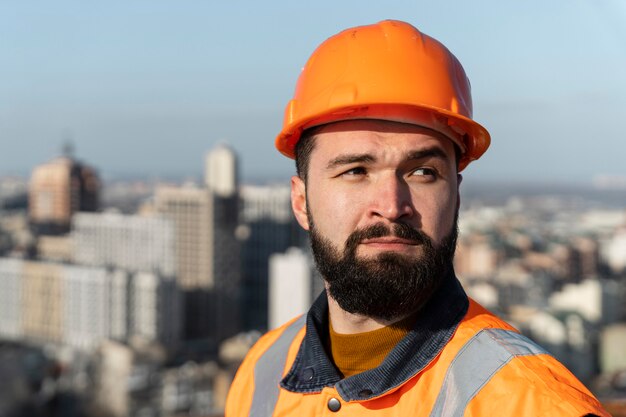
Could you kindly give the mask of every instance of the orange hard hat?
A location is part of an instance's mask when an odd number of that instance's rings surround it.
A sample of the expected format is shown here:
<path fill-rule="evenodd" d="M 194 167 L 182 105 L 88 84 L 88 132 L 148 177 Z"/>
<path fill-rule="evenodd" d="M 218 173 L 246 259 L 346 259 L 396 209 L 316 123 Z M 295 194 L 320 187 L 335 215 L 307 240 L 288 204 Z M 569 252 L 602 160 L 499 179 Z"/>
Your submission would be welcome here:
<path fill-rule="evenodd" d="M 410 24 L 401 21 L 387 20 L 376 24 L 348 29 L 328 39 L 316 49 L 302 70 L 297 83 L 293 99 L 287 104 L 282 130 L 275 142 L 277 149 L 286 156 L 294 158 L 294 150 L 303 130 L 331 122 L 354 119 L 379 119 L 410 123 L 430 128 L 444 134 L 458 145 L 462 153 L 459 170 L 465 168 L 468 163 L 479 158 L 490 145 L 490 136 L 486 129 L 472 119 L 472 105 L 470 84 L 463 68 L 454 55 L 438 41 L 422 33 Z"/>

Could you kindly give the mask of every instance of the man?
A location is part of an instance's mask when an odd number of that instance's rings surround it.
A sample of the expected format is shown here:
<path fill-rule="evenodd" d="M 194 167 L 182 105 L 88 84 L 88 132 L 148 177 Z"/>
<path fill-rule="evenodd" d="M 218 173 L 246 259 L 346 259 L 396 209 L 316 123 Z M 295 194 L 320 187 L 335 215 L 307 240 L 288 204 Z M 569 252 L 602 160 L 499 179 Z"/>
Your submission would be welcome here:
<path fill-rule="evenodd" d="M 317 299 L 308 314 L 266 334 L 250 351 L 233 382 L 227 403 L 226 416 L 310 416 L 340 414 L 352 416 L 565 416 L 608 415 L 588 390 L 552 356 L 466 296 L 454 274 L 452 263 L 456 243 L 461 171 L 485 152 L 491 140 L 487 131 L 472 119 L 470 86 L 461 64 L 443 45 L 404 22 L 388 21 L 349 29 L 330 38 L 317 49 L 303 69 L 293 98 L 286 108 L 284 127 L 275 144 L 284 155 L 295 157 L 298 175 L 292 178 L 292 208 L 299 224 L 309 232 L 316 263 L 325 281 L 326 291 Z"/>

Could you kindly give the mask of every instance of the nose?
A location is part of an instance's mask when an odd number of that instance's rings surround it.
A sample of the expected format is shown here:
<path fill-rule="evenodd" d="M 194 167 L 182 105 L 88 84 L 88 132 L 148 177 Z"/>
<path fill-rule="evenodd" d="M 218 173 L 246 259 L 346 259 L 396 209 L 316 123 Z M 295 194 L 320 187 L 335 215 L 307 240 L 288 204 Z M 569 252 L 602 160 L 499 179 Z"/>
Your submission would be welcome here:
<path fill-rule="evenodd" d="M 376 181 L 372 183 L 369 195 L 370 199 L 369 216 L 374 218 L 383 219 L 393 222 L 403 219 L 407 219 L 415 214 L 415 210 L 412 204 L 411 197 L 411 192 L 409 186 L 403 178 L 395 173 L 389 173 L 380 177 Z"/>

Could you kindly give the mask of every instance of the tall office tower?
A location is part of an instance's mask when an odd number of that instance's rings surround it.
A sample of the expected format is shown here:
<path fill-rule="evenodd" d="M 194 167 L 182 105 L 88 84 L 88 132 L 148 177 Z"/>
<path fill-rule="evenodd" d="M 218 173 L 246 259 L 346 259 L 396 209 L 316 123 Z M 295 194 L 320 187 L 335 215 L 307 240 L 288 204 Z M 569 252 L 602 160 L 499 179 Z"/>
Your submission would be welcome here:
<path fill-rule="evenodd" d="M 214 338 L 216 330 L 214 302 L 212 300 L 212 292 L 215 285 L 214 276 L 214 243 L 213 198 L 207 189 L 201 188 L 189 184 L 182 187 L 158 186 L 155 192 L 155 204 L 157 212 L 165 216 L 173 221 L 175 230 L 175 249 L 177 281 L 183 293 L 184 302 L 183 325 L 183 339 L 192 340 Z"/>
<path fill-rule="evenodd" d="M 231 148 L 224 144 L 220 144 L 206 155 L 205 181 L 209 191 L 213 198 L 213 211 L 214 267 L 214 277 L 216 288 L 227 297 L 231 297 L 238 288 L 239 283 L 240 255 L 240 245 L 236 235 L 236 230 L 239 224 L 239 201 L 237 156 Z"/>
<path fill-rule="evenodd" d="M 205 171 L 207 188 L 188 185 L 181 187 L 161 186 L 156 189 L 155 200 L 156 211 L 173 220 L 175 231 L 176 263 L 177 279 L 184 293 L 184 339 L 189 340 L 206 339 L 216 343 L 240 331 L 239 308 L 240 244 L 235 234 L 238 224 L 238 209 L 237 158 L 233 151 L 225 145 L 221 145 L 207 154 Z"/>
<path fill-rule="evenodd" d="M 122 269 L 133 272 L 153 272 L 170 279 L 174 279 L 176 270 L 174 225 L 173 221 L 162 216 L 150 216 L 128 215 L 109 212 L 105 213 L 79 213 L 73 216 L 71 238 L 72 236 L 74 262 L 82 265 L 99 266 L 105 266 Z"/>
<path fill-rule="evenodd" d="M 94 169 L 74 159 L 68 150 L 65 155 L 57 158 L 45 164 L 35 167 L 32 173 L 29 186 L 29 218 L 34 230 L 40 234 L 61 234 L 69 231 L 71 218 L 74 213 L 80 211 L 97 211 L 99 204 L 100 181 Z"/>
<path fill-rule="evenodd" d="M 239 181 L 238 164 L 237 156 L 233 149 L 223 142 L 207 153 L 205 163 L 205 184 L 214 194 L 220 197 L 228 198 L 237 194 Z"/>
<path fill-rule="evenodd" d="M 239 185 L 238 160 L 234 150 L 225 144 L 220 144 L 207 153 L 205 167 L 205 182 L 213 198 L 214 270 L 214 297 L 216 312 L 218 317 L 217 326 L 217 333 L 220 340 L 227 338 L 241 331 L 240 303 L 241 281 L 241 245 L 236 233 L 239 223 Z"/>
<path fill-rule="evenodd" d="M 214 239 L 213 210 L 213 199 L 210 193 L 205 189 L 190 185 L 186 185 L 182 187 L 166 186 L 158 186 L 155 192 L 155 204 L 157 212 L 172 220 L 174 225 L 176 268 L 178 284 L 184 289 L 212 289 L 214 285 L 213 265 Z"/>
<path fill-rule="evenodd" d="M 268 330 L 268 316 L 269 260 L 271 254 L 285 252 L 291 246 L 306 246 L 306 234 L 296 222 L 291 210 L 290 197 L 290 187 L 285 185 L 255 186 L 247 185 L 241 187 L 242 210 L 241 215 L 246 237 L 242 245 L 242 317 L 244 329 L 248 330 L 257 329 L 263 331 Z"/>
<path fill-rule="evenodd" d="M 321 280 L 315 269 L 311 255 L 299 248 L 290 248 L 284 253 L 271 255 L 269 264 L 270 268 L 269 326 L 270 330 L 277 327 L 298 315 L 306 313 L 314 300 L 320 293 Z"/>

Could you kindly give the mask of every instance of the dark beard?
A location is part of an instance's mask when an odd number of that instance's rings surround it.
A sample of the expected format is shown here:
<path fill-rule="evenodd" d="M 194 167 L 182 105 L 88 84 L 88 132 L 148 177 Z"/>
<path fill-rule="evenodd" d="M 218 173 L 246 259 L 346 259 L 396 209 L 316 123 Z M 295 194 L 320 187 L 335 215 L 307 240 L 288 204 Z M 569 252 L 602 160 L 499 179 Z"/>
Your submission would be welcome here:
<path fill-rule="evenodd" d="M 456 216 L 451 232 L 445 237 L 440 246 L 435 247 L 430 239 L 426 234 L 403 223 L 394 224 L 392 233 L 388 227 L 381 223 L 353 232 L 346 241 L 343 255 L 323 236 L 319 235 L 311 222 L 310 239 L 313 252 L 318 269 L 327 283 L 328 292 L 344 311 L 369 317 L 391 321 L 405 317 L 419 310 L 430 298 L 439 286 L 446 275 L 452 271 L 452 264 L 458 233 Z M 362 240 L 376 238 L 386 236 L 393 236 L 411 240 L 422 246 L 423 253 L 417 259 L 393 252 L 384 252 L 373 258 L 362 259 L 356 256 L 357 247 Z"/>

